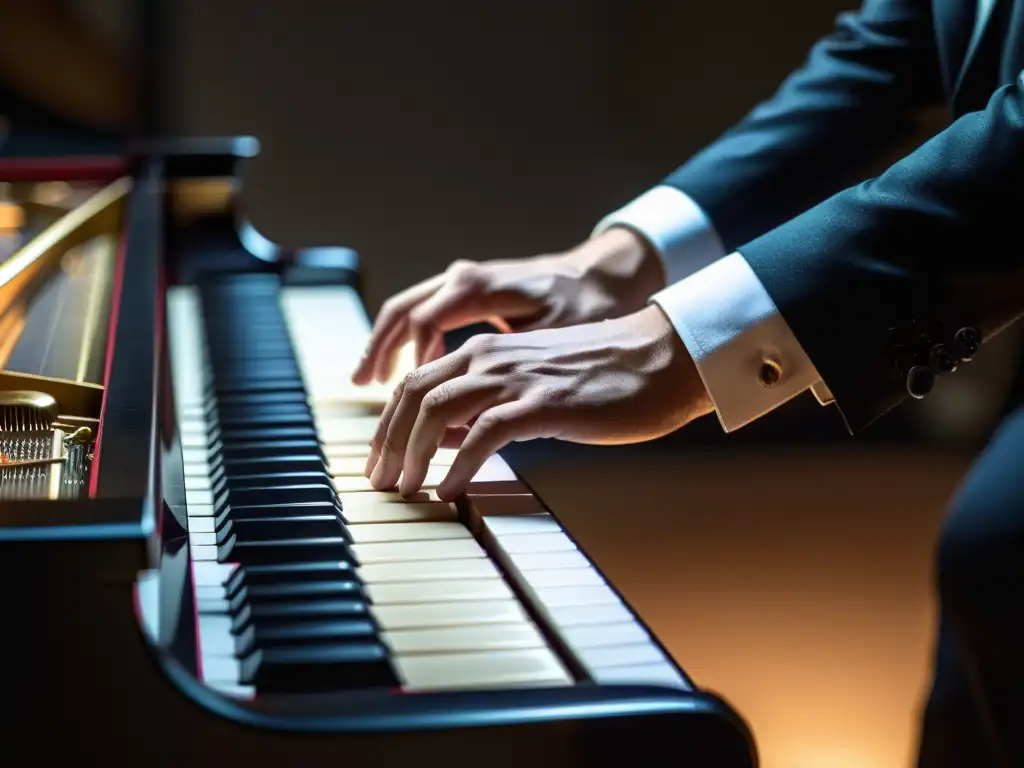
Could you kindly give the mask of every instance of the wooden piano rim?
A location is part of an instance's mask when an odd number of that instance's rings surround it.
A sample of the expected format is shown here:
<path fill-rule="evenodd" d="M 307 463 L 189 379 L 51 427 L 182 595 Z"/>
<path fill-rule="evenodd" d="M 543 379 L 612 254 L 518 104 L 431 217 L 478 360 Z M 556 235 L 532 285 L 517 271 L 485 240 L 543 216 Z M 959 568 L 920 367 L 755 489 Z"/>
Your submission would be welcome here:
<path fill-rule="evenodd" d="M 71 156 L 67 157 L 48 157 L 0 158 L 0 181 L 86 181 L 107 182 L 112 181 L 121 176 L 130 174 L 131 166 L 129 158 L 121 156 Z"/>

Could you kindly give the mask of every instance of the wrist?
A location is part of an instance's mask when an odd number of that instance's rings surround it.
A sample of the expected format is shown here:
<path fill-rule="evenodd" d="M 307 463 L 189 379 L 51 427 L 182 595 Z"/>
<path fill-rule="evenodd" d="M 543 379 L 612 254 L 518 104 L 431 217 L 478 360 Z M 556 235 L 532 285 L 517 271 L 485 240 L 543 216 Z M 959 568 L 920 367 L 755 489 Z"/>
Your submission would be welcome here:
<path fill-rule="evenodd" d="M 563 257 L 580 279 L 592 281 L 605 292 L 615 297 L 623 314 L 643 309 L 651 295 L 666 286 L 666 275 L 659 253 L 646 239 L 632 229 L 622 226 L 614 226 L 567 252 Z"/>
<path fill-rule="evenodd" d="M 648 339 L 653 349 L 657 350 L 670 361 L 671 378 L 678 393 L 682 424 L 688 423 L 700 417 L 714 412 L 715 408 L 695 362 L 686 345 L 668 316 L 658 304 L 652 303 L 633 315 L 639 324 L 638 331 L 642 337 Z"/>

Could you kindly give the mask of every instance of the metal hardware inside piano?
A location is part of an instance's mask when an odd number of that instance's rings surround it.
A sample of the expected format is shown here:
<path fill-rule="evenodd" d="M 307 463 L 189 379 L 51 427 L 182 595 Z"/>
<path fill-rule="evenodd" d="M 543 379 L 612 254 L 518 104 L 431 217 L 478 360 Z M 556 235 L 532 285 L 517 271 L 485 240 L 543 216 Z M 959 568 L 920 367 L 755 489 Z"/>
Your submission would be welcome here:
<path fill-rule="evenodd" d="M 253 139 L 211 139 L 151 144 L 124 158 L 0 161 L 0 322 L 0 555 L 0 687 L 9 702 L 2 732 L 14 765 L 96 755 L 154 765 L 315 764 L 425 760 L 452 765 L 678 765 L 751 768 L 758 762 L 746 723 L 722 698 L 696 686 L 548 508 L 499 456 L 489 461 L 456 505 L 441 503 L 432 492 L 453 457 L 439 450 L 423 491 L 415 499 L 374 491 L 362 474 L 369 439 L 389 389 L 355 388 L 348 381 L 370 328 L 358 291 L 358 256 L 347 248 L 286 249 L 272 244 L 245 222 L 238 207 L 242 167 L 258 148 Z"/>

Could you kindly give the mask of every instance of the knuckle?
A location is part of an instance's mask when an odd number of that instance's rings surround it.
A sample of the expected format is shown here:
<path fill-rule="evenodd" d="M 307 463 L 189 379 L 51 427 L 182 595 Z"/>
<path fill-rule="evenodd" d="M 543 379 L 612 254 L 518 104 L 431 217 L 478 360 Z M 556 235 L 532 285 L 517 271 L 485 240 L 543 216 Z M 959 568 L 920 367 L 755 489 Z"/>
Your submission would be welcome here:
<path fill-rule="evenodd" d="M 453 393 L 451 385 L 447 382 L 443 382 L 426 394 L 422 403 L 422 411 L 430 413 L 443 409 L 447 404 L 451 402 Z"/>
<path fill-rule="evenodd" d="M 480 285 L 482 281 L 483 273 L 482 266 L 477 262 L 461 259 L 452 263 L 446 271 L 450 281 L 455 285 L 467 289 Z"/>
<path fill-rule="evenodd" d="M 495 347 L 497 336 L 494 334 L 479 334 L 470 338 L 465 345 L 470 355 L 475 356 L 485 355 L 491 353 Z"/>
<path fill-rule="evenodd" d="M 426 394 L 425 386 L 426 378 L 421 368 L 417 368 L 405 374 L 402 380 L 401 385 L 404 398 L 420 398 Z"/>

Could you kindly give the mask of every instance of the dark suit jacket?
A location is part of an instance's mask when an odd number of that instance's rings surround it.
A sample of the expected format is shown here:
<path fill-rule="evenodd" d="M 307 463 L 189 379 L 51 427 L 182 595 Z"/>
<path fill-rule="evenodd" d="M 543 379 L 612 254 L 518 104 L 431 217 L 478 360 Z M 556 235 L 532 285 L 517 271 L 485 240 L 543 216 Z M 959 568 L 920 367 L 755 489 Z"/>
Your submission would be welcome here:
<path fill-rule="evenodd" d="M 787 79 L 774 96 L 665 180 L 691 196 L 709 216 L 728 249 L 743 253 L 830 389 L 851 431 L 858 431 L 907 396 L 907 373 L 914 364 L 928 365 L 928 354 L 938 343 L 952 345 L 958 328 L 975 327 L 986 339 L 1024 313 L 1024 39 L 1024 0 L 997 0 L 979 44 L 970 47 L 977 0 L 867 0 L 859 11 L 839 16 L 835 32 L 815 45 L 804 66 Z M 870 155 L 893 147 L 917 108 L 945 101 L 953 120 L 947 128 L 879 176 L 843 189 Z"/>

